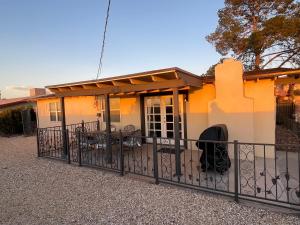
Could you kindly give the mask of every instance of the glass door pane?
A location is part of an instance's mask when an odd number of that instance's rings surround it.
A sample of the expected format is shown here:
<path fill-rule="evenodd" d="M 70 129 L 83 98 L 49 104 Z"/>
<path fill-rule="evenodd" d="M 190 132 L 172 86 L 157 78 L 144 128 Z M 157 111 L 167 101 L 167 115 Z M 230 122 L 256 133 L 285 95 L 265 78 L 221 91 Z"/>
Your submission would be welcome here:
<path fill-rule="evenodd" d="M 152 137 L 155 133 L 157 137 L 162 137 L 161 117 L 161 113 L 160 98 L 158 97 L 148 97 L 150 98 L 145 98 L 145 112 L 146 119 L 145 117 L 146 127 L 146 135 Z"/>

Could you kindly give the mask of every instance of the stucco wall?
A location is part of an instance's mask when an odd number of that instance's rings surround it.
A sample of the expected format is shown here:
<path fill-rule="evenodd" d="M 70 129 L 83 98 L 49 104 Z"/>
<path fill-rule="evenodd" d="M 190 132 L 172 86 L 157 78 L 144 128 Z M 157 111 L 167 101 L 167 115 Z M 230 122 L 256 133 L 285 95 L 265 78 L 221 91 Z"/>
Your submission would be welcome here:
<path fill-rule="evenodd" d="M 95 96 L 79 96 L 77 97 L 66 97 L 65 102 L 66 124 L 70 124 L 79 123 L 83 120 L 87 122 L 97 120 L 96 116 L 99 111 L 99 107 L 95 103 Z M 135 125 L 137 129 L 140 129 L 140 116 L 139 97 L 132 97 L 130 98 L 120 98 L 121 122 L 117 123 L 113 123 L 119 130 L 126 125 L 131 124 Z M 54 102 L 60 102 L 59 98 L 54 98 L 50 99 L 39 99 L 37 103 L 38 107 L 39 123 L 39 127 L 45 127 L 60 126 L 61 122 L 50 121 L 49 103 Z M 102 128 L 105 129 L 105 124 L 101 124 Z"/>
<path fill-rule="evenodd" d="M 94 121 L 98 118 L 96 116 L 98 111 L 96 106 L 95 103 L 95 97 L 93 96 L 79 96 L 77 97 L 65 97 L 65 102 L 66 124 L 72 124 L 79 123 L 83 120 L 87 122 L 90 121 Z"/>
<path fill-rule="evenodd" d="M 139 97 L 133 97 L 129 98 L 122 98 L 120 99 L 121 117 L 121 123 L 119 123 L 119 128 L 121 128 L 127 125 L 131 124 L 135 126 L 137 130 L 138 129 L 141 129 L 141 125 L 140 106 L 140 102 Z"/>
<path fill-rule="evenodd" d="M 215 79 L 216 97 L 213 101 L 209 102 L 208 124 L 209 126 L 220 123 L 226 124 L 229 136 L 229 141 L 237 140 L 241 142 L 260 143 L 275 143 L 275 112 L 274 81 L 270 80 L 252 81 L 243 82 L 243 67 L 241 63 L 232 59 L 228 59 L 216 67 Z M 254 153 L 248 154 L 249 151 L 255 150 L 255 156 L 263 156 L 264 154 L 262 146 L 256 146 L 252 149 L 243 145 L 241 148 L 241 153 L 250 160 Z M 274 158 L 274 149 L 268 148 L 267 152 L 265 153 L 267 157 Z"/>
<path fill-rule="evenodd" d="M 59 102 L 59 99 L 57 98 L 52 98 L 50 99 L 38 99 L 37 102 L 37 107 L 38 123 L 38 127 L 41 128 L 56 126 L 60 126 L 62 124 L 59 122 L 50 121 L 49 103 L 55 102 Z"/>
<path fill-rule="evenodd" d="M 209 103 L 209 126 L 216 124 L 224 124 L 228 127 L 229 141 L 237 140 L 247 142 L 254 142 L 254 100 L 245 96 L 244 92 L 243 77 L 243 68 L 241 63 L 237 61 L 229 59 L 231 60 L 225 60 L 224 63 L 217 65 L 215 71 L 215 76 L 216 98 Z"/>
<path fill-rule="evenodd" d="M 267 80 L 250 81 L 245 83 L 245 96 L 252 98 L 254 101 L 254 106 L 253 104 L 254 110 L 254 141 L 257 143 L 271 143 L 271 144 L 275 143 L 275 136 L 276 114 L 276 100 L 274 92 L 274 81 L 269 79 Z"/>
<path fill-rule="evenodd" d="M 208 85 L 204 85 L 202 89 L 194 90 L 195 91 L 190 91 L 189 95 L 188 102 L 186 102 L 187 124 L 187 138 L 190 139 L 198 139 L 203 130 L 205 130 L 208 126 L 208 103 L 215 98 L 215 89 L 213 84 L 206 84 Z"/>

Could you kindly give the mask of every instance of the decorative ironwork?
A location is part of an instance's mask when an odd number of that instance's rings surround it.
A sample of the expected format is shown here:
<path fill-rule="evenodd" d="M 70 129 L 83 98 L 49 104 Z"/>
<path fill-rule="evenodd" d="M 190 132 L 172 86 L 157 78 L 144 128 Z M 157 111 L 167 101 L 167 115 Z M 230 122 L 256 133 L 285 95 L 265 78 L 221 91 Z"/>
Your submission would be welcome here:
<path fill-rule="evenodd" d="M 300 204 L 299 181 L 299 152 L 285 152 L 277 151 L 276 145 L 243 144 L 239 144 L 240 162 L 240 194 L 262 199 L 299 205 Z M 266 155 L 272 155 L 268 158 Z M 293 162 L 289 162 L 289 160 L 293 160 Z"/>
<path fill-rule="evenodd" d="M 71 162 L 81 165 L 113 170 L 123 175 L 128 173 L 155 178 L 155 183 L 168 181 L 169 183 L 207 190 L 213 192 L 224 193 L 234 196 L 236 200 L 240 198 L 250 198 L 256 201 L 262 201 L 268 203 L 274 202 L 288 207 L 300 209 L 300 192 L 299 188 L 300 176 L 300 151 L 295 152 L 277 151 L 279 145 L 273 145 L 249 143 L 227 142 L 207 143 L 203 146 L 211 145 L 213 151 L 211 155 L 207 154 L 210 148 L 199 149 L 196 145 L 196 140 L 180 140 L 180 157 L 181 175 L 176 174 L 176 161 L 174 143 L 173 139 L 163 142 L 154 138 L 135 135 L 134 137 L 113 134 L 108 140 L 104 133 L 98 130 L 97 122 L 89 123 L 69 125 L 67 131 L 67 147 Z M 38 129 L 38 152 L 40 157 L 48 157 L 66 160 L 67 158 L 64 153 L 63 130 L 59 127 Z M 111 151 L 106 147 L 111 145 Z M 213 155 L 215 159 L 208 158 Z M 299 145 L 293 147 L 299 149 Z M 281 149 L 285 147 L 281 145 Z"/>

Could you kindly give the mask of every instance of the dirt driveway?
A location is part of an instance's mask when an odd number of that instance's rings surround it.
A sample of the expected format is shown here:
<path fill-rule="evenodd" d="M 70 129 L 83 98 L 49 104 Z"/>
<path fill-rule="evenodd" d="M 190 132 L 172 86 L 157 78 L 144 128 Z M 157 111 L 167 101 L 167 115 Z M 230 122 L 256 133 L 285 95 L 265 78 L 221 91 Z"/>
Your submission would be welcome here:
<path fill-rule="evenodd" d="M 204 194 L 200 192 L 187 190 L 160 185 L 151 184 L 128 177 L 121 177 L 117 174 L 71 165 L 56 161 L 36 157 L 36 150 L 35 137 L 15 137 L 11 138 L 0 138 L 0 224 L 112 224 L 233 224 L 281 224 L 285 225 L 292 224 L 300 224 L 300 218 L 295 216 L 277 213 L 266 210 L 241 205 L 219 196 Z"/>

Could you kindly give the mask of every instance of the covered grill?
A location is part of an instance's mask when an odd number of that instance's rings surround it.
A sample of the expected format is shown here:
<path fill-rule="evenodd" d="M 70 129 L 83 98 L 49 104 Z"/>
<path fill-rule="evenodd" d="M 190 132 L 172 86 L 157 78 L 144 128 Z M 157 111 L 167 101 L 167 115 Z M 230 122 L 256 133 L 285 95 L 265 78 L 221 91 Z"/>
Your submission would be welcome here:
<path fill-rule="evenodd" d="M 228 146 L 226 142 L 228 141 L 228 133 L 226 125 L 222 124 L 218 124 L 210 127 L 203 131 L 200 136 L 198 141 L 196 142 L 196 146 L 203 151 L 200 158 L 201 168 L 204 172 L 211 170 L 222 174 L 227 171 L 231 167 L 231 163 L 230 159 L 228 155 Z M 218 141 L 223 141 L 219 143 Z"/>

